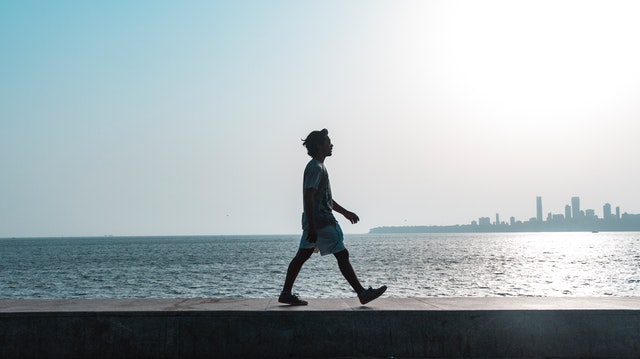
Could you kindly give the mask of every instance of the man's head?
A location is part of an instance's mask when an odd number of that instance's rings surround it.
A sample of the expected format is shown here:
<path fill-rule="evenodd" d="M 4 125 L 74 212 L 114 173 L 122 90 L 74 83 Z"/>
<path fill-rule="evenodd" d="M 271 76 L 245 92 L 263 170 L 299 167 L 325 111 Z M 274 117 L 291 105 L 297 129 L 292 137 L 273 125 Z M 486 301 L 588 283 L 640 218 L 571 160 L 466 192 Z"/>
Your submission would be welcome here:
<path fill-rule="evenodd" d="M 303 142 L 303 146 L 307 147 L 307 152 L 311 157 L 315 158 L 319 156 L 325 157 L 327 156 L 331 156 L 332 152 L 331 151 L 333 146 L 328 135 L 328 129 L 324 129 L 319 131 L 312 131 Z"/>

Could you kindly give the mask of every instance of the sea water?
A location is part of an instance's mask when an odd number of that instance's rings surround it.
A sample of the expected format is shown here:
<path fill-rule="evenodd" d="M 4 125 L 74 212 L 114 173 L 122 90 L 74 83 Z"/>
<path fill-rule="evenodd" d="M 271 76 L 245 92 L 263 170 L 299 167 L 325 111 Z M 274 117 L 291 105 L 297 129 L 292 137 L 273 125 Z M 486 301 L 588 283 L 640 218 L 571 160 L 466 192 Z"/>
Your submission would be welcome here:
<path fill-rule="evenodd" d="M 346 235 L 345 240 L 354 269 L 364 286 L 388 285 L 387 297 L 478 296 L 640 296 L 640 232 L 613 232 L 603 233 L 575 232 L 571 233 L 529 233 Z M 123 237 L 0 239 L 0 298 L 160 298 L 183 297 L 252 298 L 276 297 L 280 292 L 289 262 L 296 252 L 299 235 L 267 236 L 211 236 Z M 302 269 L 293 290 L 306 298 L 342 298 L 355 296 L 347 283 L 341 275 L 334 257 L 314 254 Z"/>

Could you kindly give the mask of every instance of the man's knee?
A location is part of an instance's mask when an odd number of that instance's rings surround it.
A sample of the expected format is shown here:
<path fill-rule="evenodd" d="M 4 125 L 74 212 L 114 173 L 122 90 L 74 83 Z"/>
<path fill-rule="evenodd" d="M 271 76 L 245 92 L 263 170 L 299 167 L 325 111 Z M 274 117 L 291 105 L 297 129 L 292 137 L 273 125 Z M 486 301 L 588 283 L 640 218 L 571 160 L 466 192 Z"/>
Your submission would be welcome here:
<path fill-rule="evenodd" d="M 310 258 L 314 251 L 313 249 L 299 249 L 294 258 L 295 261 L 301 262 L 303 263 Z"/>
<path fill-rule="evenodd" d="M 348 260 L 349 258 L 349 253 L 347 249 L 344 249 L 344 250 L 334 253 L 334 256 L 339 260 Z"/>

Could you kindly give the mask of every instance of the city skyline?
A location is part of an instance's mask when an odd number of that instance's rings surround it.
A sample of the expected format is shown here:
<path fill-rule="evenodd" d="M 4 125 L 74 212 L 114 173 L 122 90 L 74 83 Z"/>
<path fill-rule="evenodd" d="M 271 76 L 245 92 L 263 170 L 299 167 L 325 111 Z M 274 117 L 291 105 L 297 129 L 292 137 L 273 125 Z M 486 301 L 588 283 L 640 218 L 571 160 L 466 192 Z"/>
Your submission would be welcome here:
<path fill-rule="evenodd" d="M 566 204 L 564 208 L 564 213 L 559 213 L 547 212 L 546 217 L 543 216 L 544 210 L 542 196 L 536 196 L 536 216 L 528 218 L 527 222 L 546 222 L 569 221 L 597 219 L 621 219 L 623 215 L 634 215 L 626 212 L 622 213 L 620 206 L 615 206 L 615 215 L 612 211 L 612 205 L 608 202 L 604 203 L 602 207 L 602 217 L 598 216 L 595 209 L 588 209 L 582 210 L 580 207 L 580 196 L 572 196 L 570 201 L 571 205 Z M 471 224 L 491 224 L 490 217 L 480 217 L 478 221 L 472 221 Z M 496 219 L 492 224 L 498 224 L 507 223 L 499 221 L 499 213 L 496 213 Z M 509 224 L 517 223 L 519 220 L 512 216 L 510 216 Z"/>
<path fill-rule="evenodd" d="M 495 219 L 492 223 L 491 217 L 479 217 L 478 220 L 473 220 L 468 224 L 440 225 L 392 226 L 373 227 L 369 233 L 425 233 L 432 232 L 436 233 L 449 232 L 551 232 L 590 231 L 594 232 L 603 231 L 640 231 L 640 214 L 622 212 L 620 206 L 615 206 L 615 212 L 612 211 L 612 205 L 607 201 L 602 207 L 602 217 L 598 216 L 595 209 L 581 209 L 580 202 L 580 196 L 573 196 L 569 199 L 571 204 L 565 204 L 564 213 L 547 212 L 546 218 L 543 217 L 544 209 L 542 196 L 536 196 L 535 215 L 526 220 L 519 220 L 513 216 L 509 217 L 509 221 L 501 221 L 499 212 L 495 214 Z"/>

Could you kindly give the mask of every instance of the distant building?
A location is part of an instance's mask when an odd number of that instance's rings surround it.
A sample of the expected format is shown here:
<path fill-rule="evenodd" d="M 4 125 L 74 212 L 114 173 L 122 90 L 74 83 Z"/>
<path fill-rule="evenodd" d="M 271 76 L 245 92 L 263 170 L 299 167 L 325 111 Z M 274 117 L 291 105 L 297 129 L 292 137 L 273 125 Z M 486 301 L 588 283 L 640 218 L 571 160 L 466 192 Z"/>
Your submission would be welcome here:
<path fill-rule="evenodd" d="M 482 226 L 490 226 L 491 224 L 491 219 L 488 217 L 483 217 L 479 218 L 479 225 Z"/>
<path fill-rule="evenodd" d="M 612 206 L 608 203 L 606 203 L 603 207 L 603 218 L 606 220 L 610 220 L 612 216 L 611 207 Z"/>
<path fill-rule="evenodd" d="M 565 217 L 568 221 L 569 220 L 572 218 L 571 215 L 571 206 L 569 205 L 565 205 Z"/>
<path fill-rule="evenodd" d="M 572 216 L 573 219 L 576 219 L 580 218 L 580 198 L 576 196 L 575 196 L 571 198 Z"/>
<path fill-rule="evenodd" d="M 620 211 L 620 207 L 618 205 L 616 208 L 616 217 L 617 219 L 621 219 Z"/>
<path fill-rule="evenodd" d="M 595 210 L 591 209 L 587 209 L 585 212 L 585 214 L 586 218 L 591 220 L 597 218 L 595 214 Z"/>
<path fill-rule="evenodd" d="M 538 222 L 542 222 L 543 221 L 542 214 L 542 198 L 543 197 L 539 196 L 537 197 L 536 198 L 537 217 Z"/>

